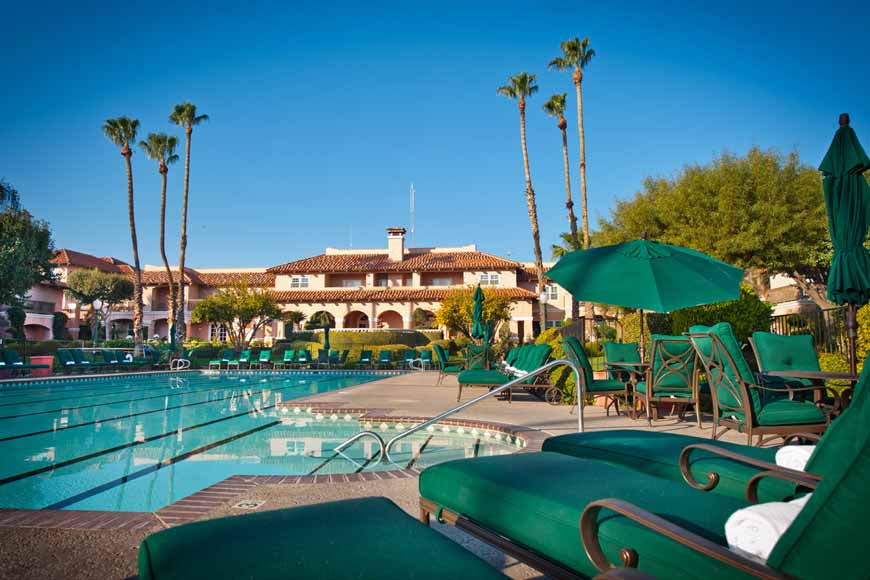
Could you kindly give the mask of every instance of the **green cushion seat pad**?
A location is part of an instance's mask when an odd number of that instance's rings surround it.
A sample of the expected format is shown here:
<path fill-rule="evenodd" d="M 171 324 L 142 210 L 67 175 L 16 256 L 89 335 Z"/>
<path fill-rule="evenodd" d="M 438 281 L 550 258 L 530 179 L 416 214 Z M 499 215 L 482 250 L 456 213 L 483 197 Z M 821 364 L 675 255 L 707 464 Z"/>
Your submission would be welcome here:
<path fill-rule="evenodd" d="M 461 365 L 450 365 L 441 368 L 441 371 L 445 373 L 458 373 L 462 371 L 464 367 Z"/>
<path fill-rule="evenodd" d="M 450 461 L 430 467 L 421 474 L 419 482 L 421 496 L 443 507 L 465 516 L 586 576 L 592 577 L 598 572 L 585 555 L 579 536 L 579 518 L 590 501 L 607 498 L 621 498 L 725 547 L 724 523 L 733 512 L 747 505 L 745 501 L 692 489 L 687 485 L 645 475 L 631 469 L 572 457 L 558 453 L 538 452 Z M 599 517 L 599 530 L 605 552 L 612 562 L 617 562 L 620 548 L 631 546 L 641 554 L 639 569 L 659 578 L 739 578 L 744 576 L 726 569 L 713 560 L 679 546 L 673 542 L 624 518 L 605 511 Z"/>
<path fill-rule="evenodd" d="M 641 473 L 683 483 L 683 479 L 679 467 L 679 457 L 685 447 L 692 444 L 707 444 L 774 464 L 776 448 L 762 448 L 702 438 L 657 431 L 627 430 L 612 430 L 561 435 L 548 438 L 543 444 L 542 451 L 559 453 L 575 457 L 601 461 L 633 469 Z M 746 484 L 760 469 L 698 450 L 691 454 L 692 473 L 699 482 L 706 482 L 706 475 L 710 472 L 717 472 L 720 477 L 719 483 L 711 493 L 741 499 L 745 497 Z M 762 482 L 759 491 L 760 501 L 779 501 L 792 495 L 794 487 L 787 483 L 770 479 Z"/>
<path fill-rule="evenodd" d="M 497 570 L 443 535 L 415 520 L 386 498 L 372 497 L 298 507 L 203 521 L 163 530 L 148 537 L 141 544 L 138 561 L 140 580 L 239 578 L 335 580 L 368 578 L 391 579 L 442 580 L 447 578 L 506 579 Z"/>
<path fill-rule="evenodd" d="M 600 392 L 621 391 L 625 391 L 625 383 L 622 381 L 614 379 L 602 379 L 598 380 L 592 380 L 591 383 L 586 385 L 586 392 L 593 393 Z"/>
<path fill-rule="evenodd" d="M 666 388 L 658 388 L 654 389 L 653 396 L 658 397 L 692 398 L 692 390 L 682 389 L 670 389 Z M 635 386 L 635 391 L 645 394 L 646 392 L 646 381 L 640 381 Z"/>
<path fill-rule="evenodd" d="M 742 351 L 730 324 L 726 322 L 721 322 L 709 327 L 698 325 L 689 327 L 689 334 L 711 333 L 717 336 L 734 362 L 736 370 L 727 365 L 726 374 L 733 379 L 738 378 L 749 384 L 754 384 L 755 380 L 752 371 L 743 355 Z M 723 386 L 718 386 L 717 391 L 717 396 L 720 402 L 720 408 L 727 411 L 723 404 L 733 407 L 739 406 L 741 402 L 737 401 L 731 393 Z M 696 347 L 708 356 L 711 348 L 711 340 L 706 338 L 693 339 Z M 752 409 L 757 412 L 762 404 L 757 389 L 749 388 Z"/>
<path fill-rule="evenodd" d="M 486 385 L 502 385 L 513 379 L 511 377 L 498 371 L 492 370 L 472 369 L 460 372 L 457 378 L 461 384 Z"/>

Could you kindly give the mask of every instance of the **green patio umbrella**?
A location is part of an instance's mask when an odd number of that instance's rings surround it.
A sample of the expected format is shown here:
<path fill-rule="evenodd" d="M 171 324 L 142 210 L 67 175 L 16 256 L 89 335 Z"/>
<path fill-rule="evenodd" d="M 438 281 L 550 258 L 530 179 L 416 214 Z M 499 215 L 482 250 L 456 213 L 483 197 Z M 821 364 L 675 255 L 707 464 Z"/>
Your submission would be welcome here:
<path fill-rule="evenodd" d="M 170 352 L 175 352 L 176 348 L 176 327 L 174 323 L 169 330 L 169 346 Z"/>
<path fill-rule="evenodd" d="M 471 338 L 478 340 L 484 338 L 485 331 L 483 321 L 482 319 L 483 311 L 484 294 L 479 284 L 472 295 L 473 303 Z"/>
<path fill-rule="evenodd" d="M 824 194 L 831 238 L 834 250 L 827 285 L 827 297 L 836 304 L 847 304 L 847 329 L 851 372 L 856 373 L 855 341 L 857 328 L 856 309 L 870 300 L 870 253 L 864 246 L 870 223 L 870 189 L 862 174 L 870 165 L 870 160 L 859 142 L 854 130 L 849 125 L 849 115 L 842 114 L 839 121 L 840 127 L 835 134 L 833 141 L 819 168 L 824 176 Z"/>
<path fill-rule="evenodd" d="M 574 251 L 563 257 L 547 274 L 550 279 L 564 288 L 580 301 L 588 301 L 641 310 L 641 352 L 643 352 L 643 311 L 668 312 L 688 307 L 738 299 L 743 270 L 688 248 L 641 239 L 614 245 Z"/>
<path fill-rule="evenodd" d="M 326 323 L 323 328 L 324 336 L 324 346 L 323 348 L 328 352 L 330 348 L 329 332 L 330 328 L 328 323 Z"/>

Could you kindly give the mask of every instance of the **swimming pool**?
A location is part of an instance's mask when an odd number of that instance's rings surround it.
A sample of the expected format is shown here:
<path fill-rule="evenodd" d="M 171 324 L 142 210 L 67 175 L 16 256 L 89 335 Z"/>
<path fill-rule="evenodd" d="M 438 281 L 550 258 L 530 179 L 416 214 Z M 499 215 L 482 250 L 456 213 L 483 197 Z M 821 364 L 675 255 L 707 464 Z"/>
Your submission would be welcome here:
<path fill-rule="evenodd" d="M 384 378 L 383 372 L 280 372 L 207 373 L 192 372 L 175 375 L 147 375 L 3 385 L 0 394 L 0 508 L 130 511 L 154 511 L 233 475 L 295 475 L 347 473 L 428 465 L 453 458 L 511 452 L 523 442 L 496 432 L 441 426 L 409 436 L 391 450 L 394 466 L 377 461 L 377 446 L 364 439 L 335 457 L 334 447 L 363 428 L 394 434 L 411 426 L 395 422 L 370 423 L 351 414 L 323 413 L 304 405 L 295 406 L 288 401 Z"/>

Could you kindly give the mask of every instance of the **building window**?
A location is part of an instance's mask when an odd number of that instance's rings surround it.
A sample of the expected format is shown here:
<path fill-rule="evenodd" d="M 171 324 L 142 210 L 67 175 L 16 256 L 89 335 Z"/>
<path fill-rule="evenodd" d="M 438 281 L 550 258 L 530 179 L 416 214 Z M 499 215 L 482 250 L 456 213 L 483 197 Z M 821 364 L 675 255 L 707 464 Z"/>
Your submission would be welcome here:
<path fill-rule="evenodd" d="M 496 273 L 485 273 L 480 275 L 480 286 L 498 286 L 500 283 L 500 275 Z"/>
<path fill-rule="evenodd" d="M 294 276 L 291 278 L 290 285 L 291 288 L 308 288 L 309 284 L 309 278 L 306 276 Z"/>
<path fill-rule="evenodd" d="M 546 323 L 546 328 L 549 329 L 559 327 L 561 326 L 562 321 L 556 320 L 547 320 Z"/>
<path fill-rule="evenodd" d="M 453 284 L 452 278 L 446 277 L 436 277 L 431 279 L 431 286 L 449 286 Z"/>
<path fill-rule="evenodd" d="M 362 286 L 362 284 L 359 280 L 351 279 L 346 279 L 342 281 L 342 287 L 345 287 L 354 288 Z"/>
<path fill-rule="evenodd" d="M 214 341 L 227 342 L 227 328 L 222 324 L 213 323 L 209 325 L 209 340 Z"/>
<path fill-rule="evenodd" d="M 548 284 L 545 286 L 544 293 L 546 294 L 547 300 L 558 300 L 558 287 L 553 284 Z"/>
<path fill-rule="evenodd" d="M 388 283 L 388 278 L 387 274 L 375 274 L 374 281 L 374 285 L 378 287 L 387 287 Z"/>

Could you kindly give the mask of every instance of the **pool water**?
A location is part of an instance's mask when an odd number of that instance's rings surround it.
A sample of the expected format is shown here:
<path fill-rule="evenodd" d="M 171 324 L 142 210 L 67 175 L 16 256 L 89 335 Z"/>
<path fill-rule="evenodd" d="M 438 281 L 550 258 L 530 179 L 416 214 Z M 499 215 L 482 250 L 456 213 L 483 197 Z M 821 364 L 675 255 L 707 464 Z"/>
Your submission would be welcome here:
<path fill-rule="evenodd" d="M 411 426 L 394 423 L 369 424 L 352 415 L 322 415 L 309 408 L 285 403 L 299 398 L 340 389 L 383 378 L 382 374 L 368 372 L 338 373 L 297 371 L 277 373 L 186 373 L 182 376 L 152 375 L 0 386 L 0 508 L 132 511 L 154 511 L 233 475 L 297 475 L 346 473 L 425 466 L 450 459 L 512 452 L 523 442 L 498 433 L 443 426 L 416 433 L 398 443 L 391 452 L 392 465 L 379 461 L 379 451 L 372 439 L 363 439 L 336 456 L 334 447 L 362 429 L 381 431 L 385 439 Z"/>

